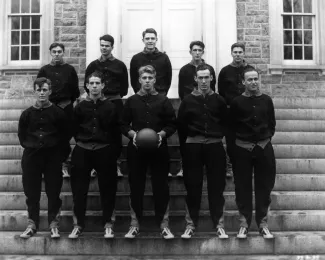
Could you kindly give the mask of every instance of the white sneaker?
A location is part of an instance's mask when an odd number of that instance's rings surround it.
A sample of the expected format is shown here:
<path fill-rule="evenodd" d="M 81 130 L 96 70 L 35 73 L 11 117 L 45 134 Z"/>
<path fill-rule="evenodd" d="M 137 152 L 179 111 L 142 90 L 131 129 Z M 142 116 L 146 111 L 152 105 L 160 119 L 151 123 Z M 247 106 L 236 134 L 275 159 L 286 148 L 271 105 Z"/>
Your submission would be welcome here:
<path fill-rule="evenodd" d="M 181 236 L 181 238 L 186 239 L 190 239 L 194 234 L 194 230 L 190 228 L 187 228 Z"/>
<path fill-rule="evenodd" d="M 69 178 L 70 176 L 69 171 L 68 173 L 68 168 L 64 167 L 62 167 L 62 170 L 63 178 Z"/>
<path fill-rule="evenodd" d="M 77 239 L 81 234 L 82 236 L 82 232 L 81 228 L 77 227 L 74 227 L 74 228 L 71 233 L 68 237 L 71 239 Z"/>
<path fill-rule="evenodd" d="M 104 238 L 109 239 L 114 238 L 115 234 L 114 236 L 114 232 L 112 228 L 105 228 L 105 231 Z"/>
<path fill-rule="evenodd" d="M 164 239 L 168 240 L 169 239 L 173 239 L 174 237 L 174 236 L 168 227 L 166 227 L 162 229 L 161 234 L 162 235 Z"/>
<path fill-rule="evenodd" d="M 259 233 L 266 239 L 270 239 L 274 238 L 273 234 L 271 233 L 267 227 L 262 227 L 264 228 L 260 228 Z"/>
<path fill-rule="evenodd" d="M 97 176 L 97 173 L 95 169 L 92 169 L 90 175 L 93 179 L 94 178 Z"/>
<path fill-rule="evenodd" d="M 128 233 L 125 235 L 125 238 L 133 239 L 134 238 L 140 234 L 139 229 L 138 227 L 131 226 L 129 229 Z"/>
<path fill-rule="evenodd" d="M 237 235 L 237 238 L 244 239 L 248 238 L 247 237 L 248 229 L 245 227 L 240 227 L 240 229 Z"/>
<path fill-rule="evenodd" d="M 178 177 L 183 177 L 183 169 L 182 167 L 176 175 Z"/>
<path fill-rule="evenodd" d="M 117 167 L 117 176 L 119 177 L 123 177 L 124 176 L 119 165 Z"/>
<path fill-rule="evenodd" d="M 217 227 L 217 236 L 221 239 L 227 239 L 228 237 L 228 236 L 223 228 L 219 227 L 218 229 Z"/>
<path fill-rule="evenodd" d="M 51 238 L 60 238 L 60 234 L 58 229 L 56 226 L 55 228 L 51 228 Z"/>
<path fill-rule="evenodd" d="M 174 176 L 170 173 L 168 173 L 168 177 L 171 178 Z"/>
<path fill-rule="evenodd" d="M 27 227 L 25 231 L 19 236 L 22 238 L 23 238 L 27 239 L 33 236 L 36 232 L 37 231 L 29 227 Z"/>

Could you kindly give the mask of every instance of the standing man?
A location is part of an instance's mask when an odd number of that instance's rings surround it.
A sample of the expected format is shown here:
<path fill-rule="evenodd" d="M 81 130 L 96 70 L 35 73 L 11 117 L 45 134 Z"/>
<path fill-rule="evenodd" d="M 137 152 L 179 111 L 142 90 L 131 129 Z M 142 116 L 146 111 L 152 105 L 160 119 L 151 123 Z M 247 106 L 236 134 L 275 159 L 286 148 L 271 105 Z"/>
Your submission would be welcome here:
<path fill-rule="evenodd" d="M 42 67 L 38 73 L 37 78 L 44 77 L 50 79 L 52 92 L 49 98 L 52 103 L 63 109 L 66 114 L 68 118 L 68 122 L 71 124 L 72 120 L 73 110 L 73 104 L 75 100 L 79 97 L 80 93 L 79 88 L 78 77 L 74 67 L 64 62 L 63 58 L 65 49 L 64 45 L 60 43 L 52 43 L 49 48 L 52 59 L 50 63 Z M 66 144 L 63 152 L 65 156 L 64 162 L 62 166 L 62 172 L 64 177 L 69 177 L 68 166 L 67 160 L 71 149 L 70 146 L 69 139 Z"/>
<path fill-rule="evenodd" d="M 241 43 L 234 43 L 231 47 L 231 54 L 233 59 L 232 63 L 222 68 L 219 74 L 218 79 L 218 91 L 221 96 L 223 96 L 226 101 L 228 109 L 232 100 L 236 97 L 240 95 L 245 91 L 245 87 L 242 83 L 242 73 L 247 67 L 254 68 L 247 64 L 244 59 L 245 53 L 245 45 Z M 227 159 L 227 171 L 226 176 L 230 178 L 233 176 L 233 171 L 232 166 L 234 157 L 235 137 L 234 133 L 232 133 L 230 129 L 226 133 Z"/>
<path fill-rule="evenodd" d="M 197 82 L 195 81 L 196 73 L 196 68 L 201 64 L 206 64 L 211 72 L 212 79 L 210 83 L 210 88 L 215 91 L 216 80 L 216 76 L 213 67 L 205 63 L 202 57 L 204 53 L 205 46 L 203 42 L 199 41 L 192 41 L 190 44 L 190 49 L 189 53 L 191 54 L 192 58 L 191 62 L 183 66 L 180 70 L 179 74 L 179 78 L 178 91 L 180 99 L 183 100 L 185 96 L 192 93 L 193 89 L 197 89 Z M 180 150 L 183 159 L 184 150 L 183 152 L 185 140 L 180 140 Z M 183 176 L 182 161 L 181 162 L 181 169 L 176 175 L 180 177 Z"/>
<path fill-rule="evenodd" d="M 139 82 L 141 86 L 140 90 L 135 94 L 127 99 L 124 108 L 122 116 L 122 133 L 130 139 L 127 150 L 127 160 L 129 169 L 130 201 L 131 222 L 129 231 L 124 237 L 132 239 L 136 237 L 139 233 L 143 207 L 143 198 L 145 189 L 146 175 L 147 168 L 150 167 L 153 196 L 155 204 L 155 214 L 157 222 L 160 226 L 161 234 L 165 240 L 175 238 L 169 228 L 169 198 L 170 200 L 168 181 L 169 159 L 169 155 L 167 143 L 167 138 L 176 132 L 176 118 L 174 110 L 170 101 L 167 97 L 157 92 L 154 87 L 156 80 L 156 72 L 152 65 L 148 65 L 139 68 Z M 144 128 L 152 128 L 158 135 L 160 140 L 157 148 L 152 150 L 143 150 L 137 147 L 136 138 L 137 132 Z"/>
<path fill-rule="evenodd" d="M 110 35 L 106 34 L 99 38 L 101 55 L 99 58 L 93 61 L 87 66 L 85 74 L 85 80 L 91 74 L 96 71 L 102 72 L 103 76 L 103 82 L 104 84 L 103 95 L 108 99 L 115 104 L 117 111 L 118 115 L 120 115 L 123 107 L 122 97 L 128 94 L 128 72 L 126 67 L 124 63 L 113 56 L 112 51 L 114 47 L 114 38 Z M 120 155 L 122 147 L 122 136 L 119 137 L 120 144 L 120 148 L 117 152 L 116 158 L 118 158 Z M 121 177 L 123 176 L 120 167 L 120 162 L 118 159 L 117 175 Z M 89 91 L 86 85 L 87 84 L 86 80 L 84 86 L 87 93 Z"/>
<path fill-rule="evenodd" d="M 103 82 L 103 75 L 99 72 L 94 72 L 87 77 L 86 81 L 86 85 L 89 95 L 75 107 L 74 112 L 75 123 L 74 130 L 74 136 L 76 141 L 76 145 L 73 151 L 72 156 L 71 187 L 73 195 L 74 206 L 73 210 L 74 214 L 74 229 L 68 237 L 72 239 L 78 238 L 85 226 L 85 217 L 87 202 L 87 196 L 90 180 L 90 173 L 93 168 L 98 174 L 98 182 L 102 208 L 103 212 L 104 238 L 114 238 L 113 226 L 115 218 L 114 213 L 117 184 L 116 165 L 116 149 L 120 145 L 115 142 L 121 135 L 118 123 L 118 115 L 114 104 L 102 95 L 102 91 L 106 85 Z"/>
<path fill-rule="evenodd" d="M 48 222 L 51 232 L 51 238 L 60 238 L 59 228 L 61 202 L 60 195 L 62 184 L 62 175 L 61 171 L 63 159 L 62 150 L 71 137 L 69 134 L 68 121 L 64 111 L 50 102 L 49 98 L 52 93 L 51 84 L 51 80 L 44 78 L 37 78 L 33 84 L 36 100 L 35 104 L 24 111 L 21 115 L 19 120 L 18 135 L 20 143 L 24 150 L 21 163 L 22 169 L 22 179 L 28 213 L 28 225 L 26 229 L 20 236 L 22 238 L 28 238 L 32 236 L 36 233 L 39 226 L 40 201 L 42 181 L 42 175 L 44 175 L 45 186 L 45 190 L 48 200 Z"/>
<path fill-rule="evenodd" d="M 131 84 L 134 91 L 136 93 L 140 90 L 141 86 L 138 79 L 139 79 L 138 71 L 141 66 L 150 65 L 154 67 L 157 73 L 156 78 L 155 88 L 157 92 L 166 96 L 171 85 L 172 75 L 172 67 L 169 58 L 166 53 L 161 52 L 156 48 L 156 44 L 158 40 L 157 36 L 157 32 L 151 28 L 147 28 L 142 34 L 143 38 L 142 40 L 145 46 L 143 51 L 133 56 L 130 63 L 130 68 Z"/>
<path fill-rule="evenodd" d="M 186 228 L 184 233 L 181 237 L 187 240 L 191 238 L 198 223 L 203 183 L 203 167 L 206 166 L 209 207 L 213 225 L 219 238 L 229 238 L 224 229 L 223 213 L 225 200 L 223 196 L 225 185 L 225 178 L 226 156 L 222 141 L 226 124 L 227 112 L 227 108 L 225 100 L 211 89 L 210 85 L 213 79 L 209 66 L 205 64 L 201 64 L 197 66 L 195 80 L 199 86 L 185 97 L 180 106 L 178 114 L 178 131 L 180 138 L 185 140 L 184 158 L 184 183 L 187 191 L 186 204 Z"/>
<path fill-rule="evenodd" d="M 246 68 L 243 73 L 243 78 L 242 82 L 245 87 L 245 92 L 233 100 L 230 107 L 231 125 L 236 136 L 234 153 L 235 157 L 234 177 L 235 185 L 236 201 L 239 212 L 240 220 L 240 229 L 237 235 L 238 238 L 246 238 L 252 219 L 252 172 L 254 172 L 255 207 L 256 221 L 260 234 L 265 238 L 274 238 L 268 229 L 267 218 L 271 201 L 270 195 L 275 183 L 276 169 L 276 165 L 273 147 L 272 148 L 271 139 L 274 135 L 276 122 L 274 108 L 272 100 L 269 96 L 260 92 L 259 74 L 255 68 Z"/>

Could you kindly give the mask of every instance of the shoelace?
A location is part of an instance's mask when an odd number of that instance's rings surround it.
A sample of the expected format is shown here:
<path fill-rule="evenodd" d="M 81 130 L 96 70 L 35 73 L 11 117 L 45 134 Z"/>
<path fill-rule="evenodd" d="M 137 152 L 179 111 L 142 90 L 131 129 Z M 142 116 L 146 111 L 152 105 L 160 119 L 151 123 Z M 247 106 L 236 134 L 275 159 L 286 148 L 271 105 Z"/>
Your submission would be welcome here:
<path fill-rule="evenodd" d="M 32 234 L 33 232 L 34 231 L 30 228 L 28 228 L 24 231 L 23 235 L 26 235 L 31 232 Z"/>
<path fill-rule="evenodd" d="M 114 231 L 110 228 L 107 228 L 106 230 L 106 234 L 112 234 L 113 232 Z"/>
<path fill-rule="evenodd" d="M 262 229 L 262 233 L 263 232 L 267 235 L 271 235 L 270 231 L 266 228 L 265 227 Z"/>
<path fill-rule="evenodd" d="M 54 234 L 58 234 L 59 233 L 58 228 L 52 228 L 52 233 Z"/>
<path fill-rule="evenodd" d="M 194 231 L 191 229 L 186 229 L 184 233 L 187 235 L 190 235 L 191 231 L 192 232 Z"/>
<path fill-rule="evenodd" d="M 79 231 L 80 232 L 81 231 L 77 228 L 74 228 L 72 232 L 73 235 L 77 235 Z"/>
<path fill-rule="evenodd" d="M 222 235 L 226 235 L 226 234 L 223 228 L 218 228 L 218 232 Z"/>
<path fill-rule="evenodd" d="M 246 232 L 246 228 L 242 227 L 241 227 L 239 231 L 239 234 L 243 235 L 241 234 L 245 235 L 246 234 L 245 230 Z"/>
<path fill-rule="evenodd" d="M 137 233 L 138 232 L 136 227 L 131 227 L 129 230 L 128 234 L 129 234 L 136 235 L 132 233 L 135 233 L 133 232 Z"/>

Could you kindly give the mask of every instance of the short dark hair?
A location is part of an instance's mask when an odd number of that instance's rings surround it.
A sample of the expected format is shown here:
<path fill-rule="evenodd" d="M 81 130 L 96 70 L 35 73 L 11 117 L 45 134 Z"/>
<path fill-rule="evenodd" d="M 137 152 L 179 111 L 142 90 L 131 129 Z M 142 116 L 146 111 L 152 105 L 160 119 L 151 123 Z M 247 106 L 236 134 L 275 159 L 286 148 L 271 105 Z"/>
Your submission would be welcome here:
<path fill-rule="evenodd" d="M 254 71 L 258 73 L 259 76 L 260 74 L 259 70 L 256 69 L 252 67 L 248 67 L 244 69 L 241 75 L 241 76 L 244 81 L 245 77 L 245 74 L 249 72 Z"/>
<path fill-rule="evenodd" d="M 64 53 L 65 49 L 65 46 L 61 43 L 55 42 L 51 44 L 49 48 L 50 52 L 53 48 L 60 47 L 63 51 Z"/>
<path fill-rule="evenodd" d="M 89 79 L 92 77 L 96 77 L 100 79 L 102 84 L 104 80 L 104 76 L 103 73 L 102 73 L 99 71 L 95 71 L 88 76 L 87 77 L 85 82 L 88 83 L 89 83 Z"/>
<path fill-rule="evenodd" d="M 196 74 L 195 74 L 197 77 L 197 72 L 201 70 L 209 70 L 210 74 L 211 75 L 212 75 L 212 71 L 211 71 L 210 67 L 205 64 L 199 64 L 196 68 Z"/>
<path fill-rule="evenodd" d="M 142 37 L 144 38 L 146 33 L 151 33 L 155 34 L 156 38 L 157 37 L 157 33 L 155 29 L 151 28 L 147 28 L 146 30 L 142 32 Z"/>
<path fill-rule="evenodd" d="M 102 40 L 110 42 L 113 47 L 114 45 L 114 39 L 111 35 L 107 34 L 102 36 L 98 39 L 101 41 Z"/>
<path fill-rule="evenodd" d="M 147 73 L 152 74 L 156 77 L 156 72 L 155 68 L 151 65 L 144 65 L 146 66 L 141 66 L 138 70 L 139 78 L 143 73 Z"/>
<path fill-rule="evenodd" d="M 191 42 L 189 48 L 190 46 L 190 49 L 191 51 L 194 45 L 200 46 L 204 51 L 205 47 L 205 44 L 201 41 L 193 41 Z"/>
<path fill-rule="evenodd" d="M 38 87 L 42 87 L 46 82 L 48 84 L 49 88 L 50 91 L 51 89 L 51 80 L 44 77 L 39 77 L 41 78 L 37 78 L 34 82 L 33 85 L 33 89 L 36 90 L 36 84 Z"/>
<path fill-rule="evenodd" d="M 239 42 L 232 44 L 231 49 L 232 52 L 233 50 L 233 49 L 237 47 L 242 48 L 245 53 L 245 45 L 242 43 L 237 43 Z"/>

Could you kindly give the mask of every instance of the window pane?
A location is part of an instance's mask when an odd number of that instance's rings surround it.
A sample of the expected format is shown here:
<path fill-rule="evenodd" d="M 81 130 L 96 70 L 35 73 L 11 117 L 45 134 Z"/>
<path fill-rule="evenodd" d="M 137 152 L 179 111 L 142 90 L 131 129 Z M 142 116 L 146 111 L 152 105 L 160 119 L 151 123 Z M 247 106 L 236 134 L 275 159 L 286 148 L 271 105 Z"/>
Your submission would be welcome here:
<path fill-rule="evenodd" d="M 29 16 L 27 17 L 22 17 L 22 29 L 30 29 L 30 17 Z"/>
<path fill-rule="evenodd" d="M 304 31 L 304 44 L 312 44 L 312 31 Z"/>
<path fill-rule="evenodd" d="M 294 31 L 294 44 L 302 44 L 302 31 Z"/>
<path fill-rule="evenodd" d="M 20 0 L 11 0 L 11 13 L 19 13 L 20 11 Z"/>
<path fill-rule="evenodd" d="M 30 13 L 30 0 L 22 0 L 21 13 Z"/>
<path fill-rule="evenodd" d="M 21 60 L 29 60 L 29 47 L 21 47 Z"/>
<path fill-rule="evenodd" d="M 302 60 L 302 47 L 300 46 L 294 46 L 294 59 L 297 60 Z"/>
<path fill-rule="evenodd" d="M 35 16 L 35 18 L 33 15 L 32 20 L 32 29 L 40 29 L 40 18 L 39 16 Z"/>
<path fill-rule="evenodd" d="M 292 46 L 284 46 L 284 59 L 287 59 L 292 60 L 293 56 L 292 58 Z"/>
<path fill-rule="evenodd" d="M 20 41 L 19 40 L 20 32 L 18 31 L 12 31 L 11 34 L 11 45 L 19 45 Z"/>
<path fill-rule="evenodd" d="M 304 16 L 303 19 L 304 30 L 305 29 L 312 29 L 312 17 L 308 16 Z"/>
<path fill-rule="evenodd" d="M 22 39 L 21 44 L 30 44 L 30 37 L 29 39 L 30 35 L 30 32 L 28 31 L 22 31 Z"/>
<path fill-rule="evenodd" d="M 19 17 L 15 17 L 15 16 L 11 18 L 11 29 L 14 30 L 16 29 L 20 29 L 20 19 Z"/>
<path fill-rule="evenodd" d="M 11 60 L 19 60 L 19 47 L 11 47 Z"/>
<path fill-rule="evenodd" d="M 294 8 L 294 12 L 302 12 L 302 0 L 294 0 L 293 2 Z"/>
<path fill-rule="evenodd" d="M 32 31 L 32 38 L 31 43 L 34 44 L 39 44 L 40 42 L 40 32 L 38 31 Z"/>
<path fill-rule="evenodd" d="M 304 46 L 305 54 L 305 60 L 311 60 L 313 59 L 312 46 L 306 46 L 305 48 Z"/>
<path fill-rule="evenodd" d="M 284 31 L 284 44 L 292 44 L 292 31 Z"/>
<path fill-rule="evenodd" d="M 40 47 L 38 46 L 32 46 L 31 49 L 31 60 L 38 60 L 40 59 L 39 52 Z"/>
<path fill-rule="evenodd" d="M 40 11 L 40 1 L 38 0 L 32 0 L 32 13 L 39 13 Z"/>
<path fill-rule="evenodd" d="M 293 17 L 294 29 L 301 29 L 302 27 L 302 16 L 295 16 Z"/>
<path fill-rule="evenodd" d="M 291 0 L 283 0 L 283 11 L 286 12 L 290 12 L 291 14 L 292 10 Z"/>
<path fill-rule="evenodd" d="M 285 15 L 284 17 L 283 15 L 283 28 L 287 29 L 291 29 L 292 27 L 292 16 Z"/>
<path fill-rule="evenodd" d="M 310 0 L 304 0 L 304 13 L 311 13 L 312 11 L 312 1 Z"/>

